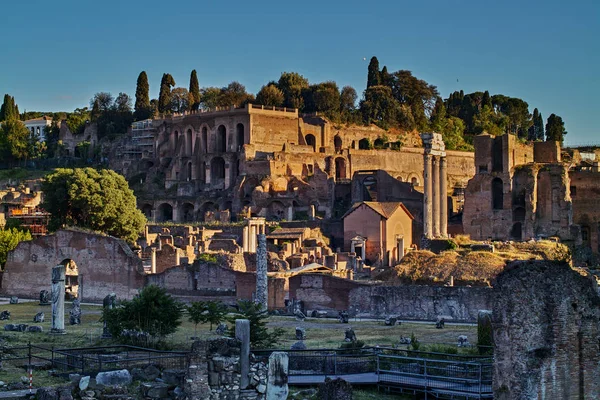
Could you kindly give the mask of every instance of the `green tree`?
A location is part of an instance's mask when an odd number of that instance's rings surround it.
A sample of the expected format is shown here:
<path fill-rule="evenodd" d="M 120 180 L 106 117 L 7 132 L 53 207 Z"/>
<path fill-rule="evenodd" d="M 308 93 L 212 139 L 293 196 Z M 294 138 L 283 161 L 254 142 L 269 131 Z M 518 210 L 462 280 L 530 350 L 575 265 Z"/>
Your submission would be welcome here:
<path fill-rule="evenodd" d="M 372 86 L 366 89 L 365 94 L 365 98 L 361 103 L 361 109 L 365 123 L 368 124 L 374 123 L 384 128 L 388 127 L 391 125 L 395 124 L 399 105 L 392 95 L 392 90 L 388 87 L 379 85 L 381 86 Z"/>
<path fill-rule="evenodd" d="M 273 106 L 278 107 L 283 105 L 285 98 L 283 92 L 274 84 L 269 84 L 262 87 L 256 96 L 256 103 L 266 106 L 272 107 Z"/>
<path fill-rule="evenodd" d="M 190 98 L 191 106 L 191 110 L 198 110 L 200 106 L 200 102 L 201 98 L 199 84 L 196 70 L 195 69 L 191 71 L 189 87 Z"/>
<path fill-rule="evenodd" d="M 151 111 L 150 101 L 149 94 L 149 84 L 147 75 L 145 71 L 142 71 L 139 75 L 137 79 L 135 98 L 134 114 L 135 120 L 144 120 L 152 116 Z"/>
<path fill-rule="evenodd" d="M 18 107 L 15 102 L 14 97 L 10 96 L 11 95 L 5 93 L 2 106 L 0 106 L 0 121 L 8 121 L 14 119 L 19 119 L 19 112 Z"/>
<path fill-rule="evenodd" d="M 174 333 L 182 323 L 182 318 L 185 305 L 180 302 L 167 293 L 165 289 L 154 285 L 150 285 L 143 287 L 135 297 L 131 300 L 122 300 L 112 309 L 104 308 L 102 319 L 106 321 L 109 332 L 115 337 L 121 337 L 124 329 L 133 330 L 146 333 L 155 341 L 162 341 L 166 335 Z"/>
<path fill-rule="evenodd" d="M 44 200 L 42 207 L 50 213 L 49 229 L 53 231 L 65 226 L 77 226 L 103 232 L 123 239 L 131 243 L 136 241 L 146 222 L 144 215 L 136 207 L 136 200 L 133 193 L 124 177 L 111 170 L 97 170 L 90 168 L 77 168 L 75 169 L 58 169 L 53 173 L 48 175 L 42 185 Z"/>
<path fill-rule="evenodd" d="M 158 112 L 162 114 L 170 113 L 171 107 L 171 87 L 175 86 L 175 80 L 170 74 L 166 73 L 162 76 L 161 82 L 158 103 Z"/>
<path fill-rule="evenodd" d="M 83 134 L 86 125 L 89 121 L 91 117 L 90 113 L 87 107 L 74 109 L 74 112 L 69 114 L 66 119 L 67 126 L 73 135 Z"/>
<path fill-rule="evenodd" d="M 562 144 L 564 140 L 564 136 L 568 132 L 565 130 L 564 123 L 561 117 L 555 114 L 551 114 L 547 119 L 547 123 L 545 128 L 546 134 L 546 141 L 557 141 Z"/>
<path fill-rule="evenodd" d="M 254 101 L 254 96 L 246 92 L 245 86 L 238 82 L 234 81 L 227 86 L 221 89 L 219 100 L 220 106 L 227 107 L 232 106 L 239 107 L 243 106 L 248 103 Z"/>
<path fill-rule="evenodd" d="M 115 98 L 114 104 L 112 108 L 115 111 L 121 113 L 132 113 L 132 101 L 129 95 L 125 94 L 127 93 L 120 92 L 116 99 Z"/>
<path fill-rule="evenodd" d="M 210 323 L 210 329 L 212 332 L 213 324 L 217 325 L 225 320 L 228 311 L 226 305 L 219 301 L 201 301 L 199 302 L 193 302 L 187 308 L 189 316 L 189 321 L 195 323 L 196 334 L 197 332 L 197 325 L 200 323 Z"/>
<path fill-rule="evenodd" d="M 214 109 L 221 106 L 221 89 L 216 87 L 207 87 L 202 89 L 201 90 L 201 105 L 202 109 L 207 110 Z"/>
<path fill-rule="evenodd" d="M 387 66 L 384 66 L 380 74 L 380 84 L 382 85 L 391 87 L 393 83 L 393 79 L 391 75 L 390 75 L 388 71 Z"/>
<path fill-rule="evenodd" d="M 531 127 L 529 128 L 529 132 L 528 139 L 534 141 L 543 141 L 545 137 L 545 131 L 544 126 L 543 119 L 541 114 L 537 108 L 535 108 L 533 114 Z"/>
<path fill-rule="evenodd" d="M 22 230 L 15 228 L 9 228 L 7 229 L 0 230 L 0 269 L 3 269 L 7 259 L 8 252 L 14 250 L 20 242 L 24 241 L 33 240 L 30 232 L 26 230 Z"/>
<path fill-rule="evenodd" d="M 443 100 L 438 96 L 433 110 L 430 118 L 431 122 L 431 126 L 433 131 L 441 133 L 445 132 L 446 128 L 446 109 Z"/>
<path fill-rule="evenodd" d="M 370 61 L 368 68 L 367 84 L 366 88 L 368 89 L 373 86 L 377 86 L 381 85 L 381 75 L 379 69 L 379 62 L 377 57 L 373 56 Z"/>
<path fill-rule="evenodd" d="M 229 317 L 229 322 L 233 324 L 233 329 L 230 330 L 232 337 L 235 337 L 235 319 L 245 319 L 249 320 L 250 328 L 250 340 L 251 348 L 269 348 L 278 343 L 284 331 L 280 328 L 269 330 L 266 326 L 268 318 L 268 311 L 264 309 L 261 304 L 254 303 L 250 301 L 242 300 L 238 300 L 238 311 Z"/>
<path fill-rule="evenodd" d="M 284 93 L 284 107 L 295 108 L 302 110 L 304 106 L 302 92 L 310 86 L 308 80 L 298 73 L 292 72 L 283 72 L 281 75 L 277 84 L 278 88 Z"/>
<path fill-rule="evenodd" d="M 174 113 L 179 113 L 181 114 L 189 110 L 192 102 L 191 96 L 187 89 L 180 87 L 174 88 L 171 92 L 171 106 L 170 110 Z"/>
<path fill-rule="evenodd" d="M 29 158 L 29 150 L 30 132 L 20 120 L 11 117 L 11 119 L 5 121 L 0 124 L 0 154 L 3 160 L 17 161 Z"/>
<path fill-rule="evenodd" d="M 429 118 L 435 106 L 436 101 L 439 95 L 436 87 L 427 83 L 426 81 L 414 77 L 410 71 L 405 70 L 401 70 L 392 74 L 392 94 L 399 104 L 410 107 L 413 121 L 414 119 L 416 129 L 424 130 L 428 128 L 429 122 Z M 407 130 L 411 127 L 403 127 Z"/>
<path fill-rule="evenodd" d="M 356 107 L 357 95 L 356 90 L 350 86 L 346 86 L 341 89 L 340 95 L 340 114 L 342 122 L 351 123 L 357 122 L 355 117 L 356 115 Z"/>

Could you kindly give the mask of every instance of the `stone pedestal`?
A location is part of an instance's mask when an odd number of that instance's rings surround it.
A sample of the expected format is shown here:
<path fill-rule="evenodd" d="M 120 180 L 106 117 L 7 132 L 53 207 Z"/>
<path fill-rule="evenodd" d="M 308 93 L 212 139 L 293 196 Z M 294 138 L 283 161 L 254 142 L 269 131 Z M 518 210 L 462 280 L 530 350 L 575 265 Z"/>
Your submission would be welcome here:
<path fill-rule="evenodd" d="M 249 357 L 250 351 L 250 324 L 249 320 L 243 319 L 237 319 L 235 322 L 235 336 L 240 342 L 241 347 L 240 350 L 240 389 L 246 389 L 249 384 L 249 379 L 248 375 L 250 368 L 250 361 Z"/>
<path fill-rule="evenodd" d="M 289 394 L 288 381 L 288 370 L 289 360 L 287 352 L 273 352 L 269 357 L 266 398 L 269 400 L 283 400 L 287 399 Z"/>
<path fill-rule="evenodd" d="M 65 265 L 58 265 L 52 268 L 52 292 L 51 296 L 52 308 L 52 318 L 50 334 L 65 334 L 66 332 L 64 326 L 64 321 L 65 287 Z"/>

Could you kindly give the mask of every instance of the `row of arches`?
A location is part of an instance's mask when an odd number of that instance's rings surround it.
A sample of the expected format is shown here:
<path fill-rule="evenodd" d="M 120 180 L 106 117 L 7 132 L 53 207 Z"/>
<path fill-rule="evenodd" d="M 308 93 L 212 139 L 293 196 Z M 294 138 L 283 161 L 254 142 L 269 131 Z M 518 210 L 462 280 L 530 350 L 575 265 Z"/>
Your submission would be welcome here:
<path fill-rule="evenodd" d="M 221 212 L 232 209 L 232 201 L 227 201 L 220 205 L 216 202 L 208 201 L 197 207 L 192 202 L 185 202 L 178 207 L 174 207 L 173 204 L 166 202 L 160 204 L 155 209 L 153 205 L 147 203 L 141 206 L 141 210 L 148 219 L 158 222 L 191 222 L 204 221 L 207 212 Z"/>
<path fill-rule="evenodd" d="M 235 128 L 235 137 L 228 140 L 228 136 L 227 127 L 222 124 L 218 126 L 213 135 L 210 135 L 208 126 L 202 126 L 199 137 L 193 129 L 189 127 L 183 134 L 179 129 L 175 129 L 170 136 L 170 141 L 173 152 L 181 156 L 191 156 L 196 152 L 198 145 L 200 148 L 200 152 L 207 154 L 210 153 L 226 153 L 230 147 L 231 151 L 239 151 L 246 142 L 245 128 L 243 123 L 238 123 Z M 231 148 L 231 140 L 234 140 L 235 148 Z"/>

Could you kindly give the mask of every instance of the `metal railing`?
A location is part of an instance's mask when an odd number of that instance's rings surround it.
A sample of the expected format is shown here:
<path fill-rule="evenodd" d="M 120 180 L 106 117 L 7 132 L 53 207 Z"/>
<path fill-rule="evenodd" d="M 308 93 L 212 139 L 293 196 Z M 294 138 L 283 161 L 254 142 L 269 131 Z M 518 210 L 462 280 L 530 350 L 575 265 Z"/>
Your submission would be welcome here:
<path fill-rule="evenodd" d="M 164 369 L 186 369 L 188 365 L 188 352 L 164 351 L 125 345 L 119 346 L 89 347 L 75 348 L 50 348 L 28 344 L 27 346 L 5 347 L 0 347 L 0 367 L 4 363 L 19 364 L 26 367 L 38 363 L 45 363 L 60 374 L 67 374 L 73 372 L 90 375 L 94 375 L 100 372 L 121 369 L 128 369 L 138 367 L 144 367 L 152 364 Z"/>

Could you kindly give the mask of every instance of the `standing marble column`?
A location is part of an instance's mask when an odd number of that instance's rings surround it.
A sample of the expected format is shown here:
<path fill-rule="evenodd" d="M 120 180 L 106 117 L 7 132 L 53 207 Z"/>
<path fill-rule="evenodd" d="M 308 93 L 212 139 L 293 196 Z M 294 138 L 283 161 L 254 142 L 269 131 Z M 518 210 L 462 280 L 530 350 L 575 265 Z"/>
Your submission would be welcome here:
<path fill-rule="evenodd" d="M 257 237 L 257 226 L 253 224 L 251 225 L 250 226 L 250 238 L 249 243 L 250 241 L 249 252 L 252 253 L 256 253 L 257 247 L 256 243 Z"/>
<path fill-rule="evenodd" d="M 438 163 L 439 157 L 432 157 L 432 177 L 431 182 L 433 195 L 432 196 L 432 212 L 433 232 L 433 237 L 440 237 L 440 201 L 439 178 L 439 167 Z"/>
<path fill-rule="evenodd" d="M 432 166 L 432 156 L 426 153 L 424 156 L 424 195 L 423 224 L 424 222 L 423 231 L 423 235 L 427 238 L 431 238 L 433 230 L 432 223 L 432 184 L 431 180 Z"/>
<path fill-rule="evenodd" d="M 439 179 L 440 203 L 440 237 L 447 237 L 448 206 L 447 199 L 447 163 L 445 155 L 444 157 L 440 157 L 439 168 L 440 168 Z"/>
<path fill-rule="evenodd" d="M 256 253 L 256 292 L 255 303 L 261 304 L 264 310 L 268 309 L 268 288 L 267 265 L 267 255 L 266 234 L 258 234 L 258 245 Z"/>
<path fill-rule="evenodd" d="M 242 240 L 243 248 L 243 252 L 248 252 L 249 250 L 249 228 L 248 226 L 244 226 L 243 229 L 243 236 Z"/>
<path fill-rule="evenodd" d="M 64 326 L 64 313 L 65 291 L 65 265 L 58 265 L 52 268 L 52 295 L 51 299 L 52 303 L 52 321 L 50 333 L 53 334 L 65 334 L 66 332 Z"/>

